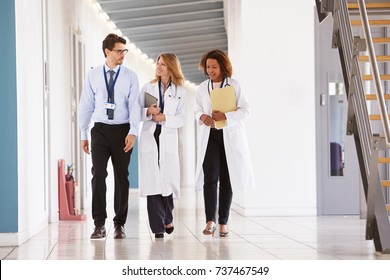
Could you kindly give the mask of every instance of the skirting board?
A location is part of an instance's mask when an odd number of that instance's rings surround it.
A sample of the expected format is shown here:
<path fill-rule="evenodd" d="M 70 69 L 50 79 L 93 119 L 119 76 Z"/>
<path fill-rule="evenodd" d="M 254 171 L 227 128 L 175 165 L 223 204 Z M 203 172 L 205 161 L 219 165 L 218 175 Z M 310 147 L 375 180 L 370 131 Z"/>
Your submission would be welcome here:
<path fill-rule="evenodd" d="M 35 225 L 22 231 L 23 232 L 11 233 L 0 233 L 0 246 L 18 246 L 22 244 L 31 238 L 36 235 L 48 226 L 48 220 L 47 218 Z"/>

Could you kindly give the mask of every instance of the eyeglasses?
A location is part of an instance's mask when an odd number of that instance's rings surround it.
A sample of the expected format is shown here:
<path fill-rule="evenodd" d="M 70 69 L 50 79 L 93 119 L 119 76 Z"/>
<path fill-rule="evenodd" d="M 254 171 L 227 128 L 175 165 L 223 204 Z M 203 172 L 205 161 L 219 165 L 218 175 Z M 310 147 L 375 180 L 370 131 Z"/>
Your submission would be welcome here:
<path fill-rule="evenodd" d="M 128 51 L 128 49 L 119 50 L 121 49 L 117 50 L 113 49 L 112 51 L 113 51 L 120 55 L 122 54 L 126 54 Z"/>

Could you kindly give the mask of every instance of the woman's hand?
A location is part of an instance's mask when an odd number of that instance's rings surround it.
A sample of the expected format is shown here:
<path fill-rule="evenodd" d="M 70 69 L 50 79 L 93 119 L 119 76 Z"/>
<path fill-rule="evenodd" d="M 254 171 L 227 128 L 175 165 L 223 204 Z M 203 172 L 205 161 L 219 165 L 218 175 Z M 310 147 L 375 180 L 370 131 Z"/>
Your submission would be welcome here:
<path fill-rule="evenodd" d="M 226 116 L 223 112 L 217 111 L 213 111 L 212 115 L 212 119 L 216 121 L 221 121 L 226 120 Z"/>
<path fill-rule="evenodd" d="M 153 115 L 157 115 L 159 114 L 161 109 L 160 108 L 159 106 L 158 108 L 156 103 L 154 104 L 152 104 L 147 110 L 147 114 L 146 112 L 147 116 L 148 116 L 152 114 Z"/>
<path fill-rule="evenodd" d="M 204 124 L 207 126 L 215 127 L 214 126 L 214 120 L 209 116 L 205 114 L 202 114 L 200 118 L 200 119 L 203 123 Z"/>
<path fill-rule="evenodd" d="M 157 114 L 152 116 L 152 120 L 156 122 L 162 122 L 166 120 L 165 115 L 166 114 L 161 113 L 159 114 Z"/>

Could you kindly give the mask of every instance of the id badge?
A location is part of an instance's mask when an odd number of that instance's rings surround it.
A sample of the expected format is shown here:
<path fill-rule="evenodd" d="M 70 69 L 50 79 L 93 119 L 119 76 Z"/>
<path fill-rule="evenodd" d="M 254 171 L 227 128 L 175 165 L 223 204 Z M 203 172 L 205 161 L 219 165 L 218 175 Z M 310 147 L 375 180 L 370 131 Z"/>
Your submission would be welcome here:
<path fill-rule="evenodd" d="M 116 104 L 114 103 L 106 102 L 105 105 L 105 109 L 109 109 L 114 110 L 116 106 Z"/>

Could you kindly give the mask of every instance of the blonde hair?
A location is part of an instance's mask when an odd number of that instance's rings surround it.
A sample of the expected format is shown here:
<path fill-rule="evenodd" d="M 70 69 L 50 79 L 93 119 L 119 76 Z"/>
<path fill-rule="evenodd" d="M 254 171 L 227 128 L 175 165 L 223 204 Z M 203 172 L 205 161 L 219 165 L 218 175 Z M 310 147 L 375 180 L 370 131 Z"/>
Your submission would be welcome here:
<path fill-rule="evenodd" d="M 172 53 L 162 53 L 157 57 L 156 62 L 158 62 L 160 58 L 163 58 L 165 63 L 167 66 L 169 73 L 171 82 L 175 84 L 176 85 L 182 86 L 184 83 L 185 79 L 183 74 L 181 68 L 180 62 L 176 55 Z M 157 82 L 161 79 L 160 76 L 156 75 L 152 82 Z"/>

